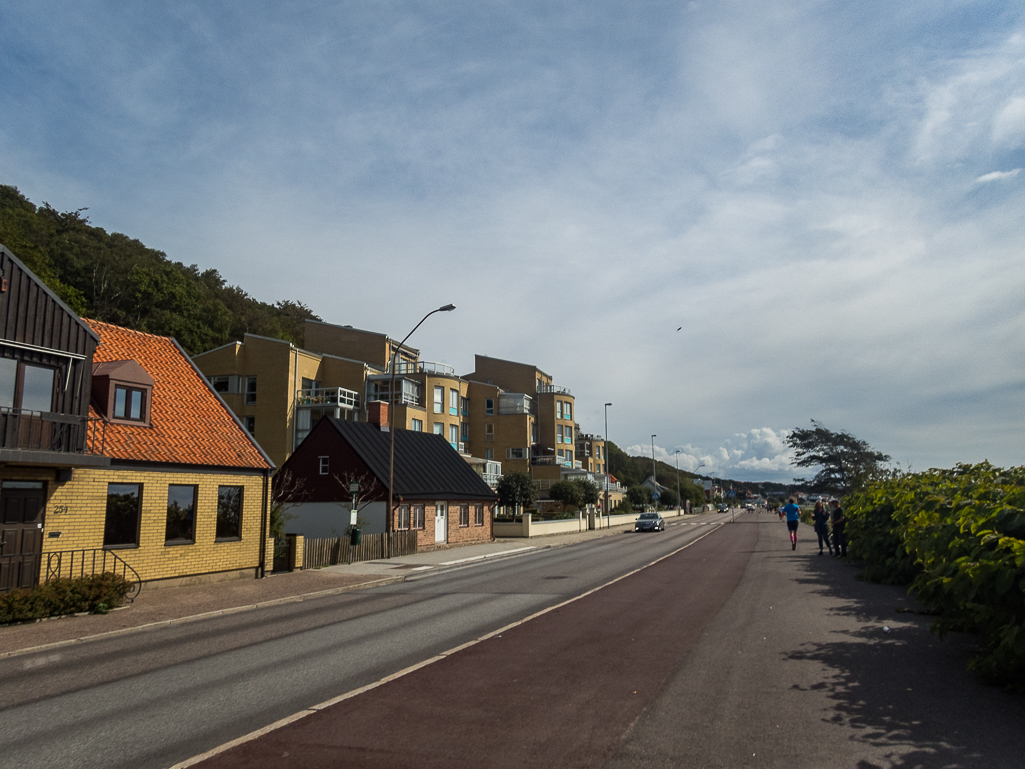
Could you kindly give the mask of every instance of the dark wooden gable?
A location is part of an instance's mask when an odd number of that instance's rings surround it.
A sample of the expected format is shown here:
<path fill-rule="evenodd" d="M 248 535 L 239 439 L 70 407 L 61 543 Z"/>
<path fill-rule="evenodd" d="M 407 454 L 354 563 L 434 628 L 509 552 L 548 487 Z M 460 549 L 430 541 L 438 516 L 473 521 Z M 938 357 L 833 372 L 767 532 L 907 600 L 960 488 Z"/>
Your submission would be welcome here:
<path fill-rule="evenodd" d="M 95 333 L 7 248 L 0 245 L 0 356 L 51 366 L 58 370 L 54 412 L 84 417 L 88 415 L 92 358 L 99 340 Z"/>

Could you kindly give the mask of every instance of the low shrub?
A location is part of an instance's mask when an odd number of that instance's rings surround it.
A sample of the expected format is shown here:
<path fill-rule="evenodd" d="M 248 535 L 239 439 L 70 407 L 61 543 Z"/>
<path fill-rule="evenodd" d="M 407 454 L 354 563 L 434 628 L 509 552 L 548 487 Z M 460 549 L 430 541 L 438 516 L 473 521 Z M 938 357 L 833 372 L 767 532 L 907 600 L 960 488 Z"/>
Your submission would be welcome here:
<path fill-rule="evenodd" d="M 0 623 L 20 622 L 83 612 L 105 613 L 123 604 L 125 598 L 132 588 L 132 583 L 123 577 L 109 572 L 85 577 L 56 579 L 29 589 L 16 589 L 0 595 Z"/>

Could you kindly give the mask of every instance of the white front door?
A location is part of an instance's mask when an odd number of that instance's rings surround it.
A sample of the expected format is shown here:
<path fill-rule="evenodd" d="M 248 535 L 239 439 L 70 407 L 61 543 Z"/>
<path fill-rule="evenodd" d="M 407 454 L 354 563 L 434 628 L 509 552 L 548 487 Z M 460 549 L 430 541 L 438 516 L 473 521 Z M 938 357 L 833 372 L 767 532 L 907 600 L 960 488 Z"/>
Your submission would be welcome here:
<path fill-rule="evenodd" d="M 447 503 L 443 502 L 436 502 L 435 529 L 435 539 L 436 543 L 442 543 L 447 542 Z"/>

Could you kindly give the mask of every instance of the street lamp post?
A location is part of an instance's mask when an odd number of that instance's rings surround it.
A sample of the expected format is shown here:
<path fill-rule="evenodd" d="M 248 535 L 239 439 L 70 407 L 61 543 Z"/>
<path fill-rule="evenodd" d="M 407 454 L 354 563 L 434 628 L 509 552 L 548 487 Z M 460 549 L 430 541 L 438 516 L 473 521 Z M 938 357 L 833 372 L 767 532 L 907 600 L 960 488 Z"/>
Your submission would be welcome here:
<path fill-rule="evenodd" d="M 449 312 L 455 309 L 455 305 L 449 304 L 431 311 L 421 319 L 392 352 L 391 359 L 391 374 L 389 396 L 389 426 L 390 436 L 388 502 L 387 514 L 385 530 L 387 551 L 384 556 L 390 557 L 390 536 L 394 512 L 394 496 L 393 492 L 394 472 L 395 422 L 394 414 L 395 406 L 395 384 L 397 356 L 405 343 L 427 318 L 438 312 Z"/>
<path fill-rule="evenodd" d="M 682 512 L 682 504 L 681 491 L 679 469 L 679 457 L 680 451 L 679 449 L 675 451 L 676 460 L 677 478 L 677 487 L 678 509 L 678 513 Z"/>
<path fill-rule="evenodd" d="M 651 444 L 653 468 L 653 472 L 652 479 L 654 487 L 653 495 L 658 495 L 658 485 L 656 475 L 656 468 L 654 450 L 653 439 L 658 436 L 655 434 L 651 434 Z M 655 496 L 655 509 L 658 510 L 658 496 Z"/>
<path fill-rule="evenodd" d="M 610 516 L 611 512 L 609 505 L 609 475 L 610 471 L 609 462 L 609 450 L 608 429 L 607 408 L 613 404 L 609 402 L 604 404 L 605 408 L 605 459 L 604 463 L 605 477 L 605 509 L 607 520 L 607 528 L 610 528 L 611 524 Z"/>

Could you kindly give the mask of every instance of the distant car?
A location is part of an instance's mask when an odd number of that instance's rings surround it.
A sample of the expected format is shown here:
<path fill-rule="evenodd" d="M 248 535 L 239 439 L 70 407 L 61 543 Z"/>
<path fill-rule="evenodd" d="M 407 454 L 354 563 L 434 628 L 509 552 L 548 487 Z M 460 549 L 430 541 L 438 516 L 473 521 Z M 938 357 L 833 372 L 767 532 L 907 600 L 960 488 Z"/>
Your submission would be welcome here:
<path fill-rule="evenodd" d="M 747 503 L 746 505 L 746 509 L 752 511 L 754 510 L 754 504 L 752 503 Z"/>
<path fill-rule="evenodd" d="M 635 531 L 665 531 L 665 521 L 659 513 L 655 512 L 649 512 L 647 513 L 642 513 L 635 523 Z"/>
<path fill-rule="evenodd" d="M 727 504 L 721 502 L 718 506 L 718 512 L 720 513 L 724 513 L 728 512 L 729 508 Z"/>

